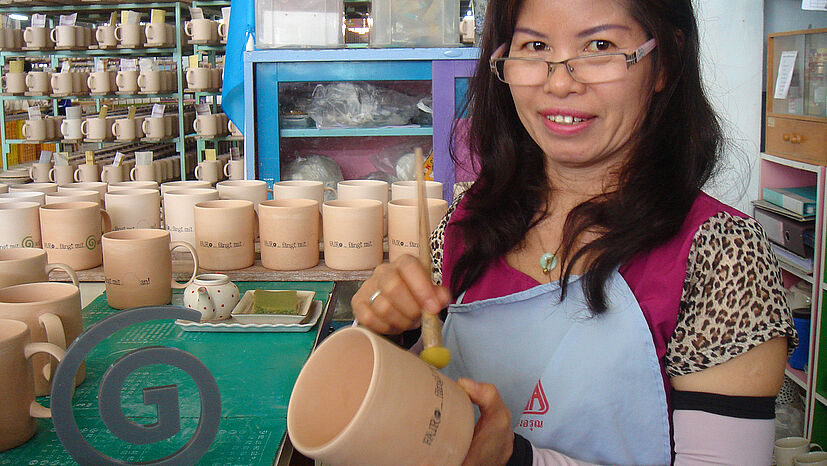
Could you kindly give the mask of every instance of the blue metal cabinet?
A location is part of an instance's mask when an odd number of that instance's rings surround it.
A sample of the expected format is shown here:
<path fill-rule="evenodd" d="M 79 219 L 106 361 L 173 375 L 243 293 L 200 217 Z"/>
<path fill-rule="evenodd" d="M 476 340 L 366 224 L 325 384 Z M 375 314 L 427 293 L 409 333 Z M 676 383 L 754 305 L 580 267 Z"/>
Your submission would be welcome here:
<path fill-rule="evenodd" d="M 478 55 L 478 48 L 429 48 L 401 49 L 353 49 L 275 50 L 244 52 L 245 78 L 245 144 L 244 149 L 247 178 L 265 180 L 270 184 L 280 179 L 280 139 L 286 137 L 432 136 L 434 149 L 434 178 L 444 183 L 445 194 L 450 193 L 453 183 L 453 166 L 448 155 L 448 135 L 455 113 L 455 78 L 471 75 Z M 434 128 L 365 128 L 320 130 L 316 129 L 279 129 L 279 83 L 302 82 L 331 82 L 336 81 L 430 81 L 434 98 Z"/>

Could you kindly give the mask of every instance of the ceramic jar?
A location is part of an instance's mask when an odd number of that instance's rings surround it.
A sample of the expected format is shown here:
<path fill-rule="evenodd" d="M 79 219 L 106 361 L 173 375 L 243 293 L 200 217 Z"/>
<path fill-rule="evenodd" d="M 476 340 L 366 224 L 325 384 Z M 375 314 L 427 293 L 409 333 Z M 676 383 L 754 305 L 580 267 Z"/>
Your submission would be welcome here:
<path fill-rule="evenodd" d="M 199 311 L 202 315 L 202 321 L 215 320 L 223 320 L 229 318 L 232 310 L 240 300 L 240 293 L 238 287 L 230 281 L 228 276 L 221 274 L 202 274 L 195 276 L 192 282 L 184 291 L 184 306 Z"/>

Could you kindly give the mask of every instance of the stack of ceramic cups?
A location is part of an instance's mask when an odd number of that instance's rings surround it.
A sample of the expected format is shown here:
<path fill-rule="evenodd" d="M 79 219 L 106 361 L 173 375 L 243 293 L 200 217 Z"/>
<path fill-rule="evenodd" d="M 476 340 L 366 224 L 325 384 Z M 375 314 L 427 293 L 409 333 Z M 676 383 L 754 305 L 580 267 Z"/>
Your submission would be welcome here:
<path fill-rule="evenodd" d="M 81 130 L 82 120 L 82 107 L 76 106 L 66 108 L 66 118 L 61 122 L 60 129 L 63 139 L 67 142 L 77 142 L 84 138 Z"/>

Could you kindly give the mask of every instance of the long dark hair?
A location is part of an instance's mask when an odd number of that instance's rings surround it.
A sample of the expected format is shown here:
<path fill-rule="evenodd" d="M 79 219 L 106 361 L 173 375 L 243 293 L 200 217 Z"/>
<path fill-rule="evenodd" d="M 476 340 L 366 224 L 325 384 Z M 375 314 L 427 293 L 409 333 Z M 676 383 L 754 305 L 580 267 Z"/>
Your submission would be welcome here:
<path fill-rule="evenodd" d="M 590 258 L 583 279 L 587 301 L 594 314 L 606 311 L 605 283 L 616 268 L 635 256 L 669 239 L 678 232 L 701 188 L 713 173 L 723 142 L 722 132 L 716 116 L 703 91 L 700 74 L 698 31 L 691 0 L 630 0 L 630 12 L 650 37 L 657 39 L 657 48 L 652 52 L 653 68 L 665 74 L 665 88 L 655 93 L 655 78 L 651 79 L 646 117 L 631 140 L 631 157 L 621 169 L 617 190 L 591 199 L 573 209 L 565 222 L 560 250 L 563 272 L 561 281 L 563 294 L 574 263 L 581 258 Z M 467 247 L 455 265 L 449 286 L 456 295 L 470 287 L 494 260 L 521 245 L 528 232 L 545 215 L 546 201 L 553 195 L 547 181 L 544 154 L 526 131 L 518 117 L 508 86 L 497 79 L 489 70 L 488 59 L 500 45 L 511 41 L 522 0 L 493 0 L 489 3 L 477 70 L 469 85 L 468 102 L 471 118 L 468 140 L 479 176 L 464 199 L 467 217 L 457 223 Z M 600 236 L 574 252 L 575 240 L 587 230 L 600 232 Z M 455 163 L 459 163 L 452 147 L 451 152 Z M 455 127 L 453 141 L 459 135 Z"/>

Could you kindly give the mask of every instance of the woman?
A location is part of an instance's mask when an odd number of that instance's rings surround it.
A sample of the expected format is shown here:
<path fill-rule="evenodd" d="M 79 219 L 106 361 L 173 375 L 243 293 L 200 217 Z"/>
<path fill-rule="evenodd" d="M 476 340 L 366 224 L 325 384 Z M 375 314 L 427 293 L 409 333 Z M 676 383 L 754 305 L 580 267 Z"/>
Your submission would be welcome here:
<path fill-rule="evenodd" d="M 434 232 L 435 274 L 445 287 L 434 285 L 412 257 L 378 267 L 351 300 L 358 322 L 382 334 L 398 334 L 418 327 L 420 310 L 435 313 L 449 306 L 442 336 L 454 359 L 444 372 L 458 379 L 480 412 L 466 464 L 575 463 L 579 461 L 618 464 L 714 463 L 719 464 L 770 464 L 774 433 L 774 398 L 783 380 L 785 359 L 797 343 L 775 259 L 757 222 L 699 191 L 712 173 L 722 141 L 721 129 L 700 85 L 698 30 L 690 0 L 504 0 L 490 2 L 479 67 L 470 87 L 472 152 L 478 155 L 480 177 Z"/>

